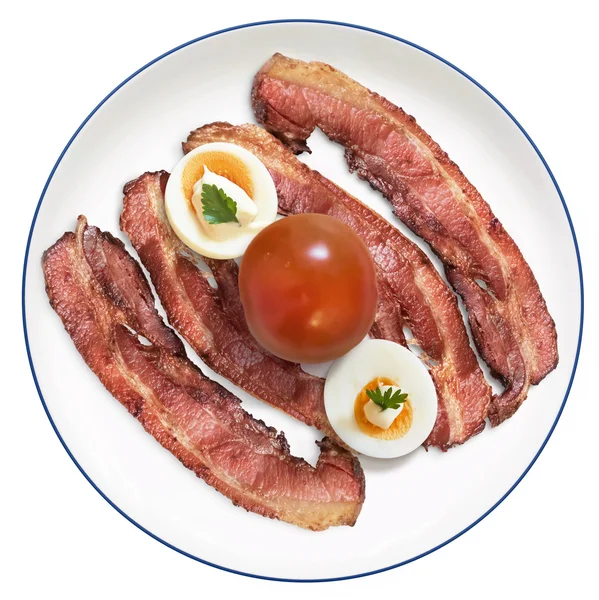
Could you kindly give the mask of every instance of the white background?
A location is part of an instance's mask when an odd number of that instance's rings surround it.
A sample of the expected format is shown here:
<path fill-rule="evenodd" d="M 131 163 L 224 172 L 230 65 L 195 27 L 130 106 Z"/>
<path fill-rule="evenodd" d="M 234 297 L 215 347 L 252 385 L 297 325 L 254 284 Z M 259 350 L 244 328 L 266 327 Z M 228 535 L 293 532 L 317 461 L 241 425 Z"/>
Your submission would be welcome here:
<path fill-rule="evenodd" d="M 597 557 L 597 425 L 599 417 L 594 338 L 599 332 L 593 309 L 599 299 L 597 281 L 597 139 L 599 132 L 595 89 L 599 49 L 590 2 L 569 1 L 555 8 L 551 2 L 411 2 L 326 3 L 307 0 L 291 9 L 281 2 L 209 3 L 148 0 L 142 3 L 108 2 L 87 5 L 64 2 L 30 3 L 3 9 L 0 35 L 2 74 L 0 123 L 3 183 L 3 321 L 0 459 L 0 596 L 7 598 L 52 597 L 71 598 L 201 596 L 215 593 L 225 597 L 261 598 L 267 594 L 283 594 L 292 599 L 320 593 L 357 599 L 380 591 L 412 598 L 449 598 L 592 597 Z M 548 161 L 567 201 L 578 235 L 585 273 L 587 315 L 579 371 L 561 421 L 541 457 L 511 497 L 475 528 L 438 552 L 400 569 L 360 580 L 323 584 L 289 584 L 259 581 L 220 572 L 179 555 L 145 535 L 115 512 L 86 482 L 66 454 L 52 430 L 34 388 L 25 353 L 20 316 L 20 276 L 28 228 L 44 182 L 65 143 L 91 109 L 120 81 L 157 55 L 185 41 L 217 29 L 250 21 L 299 17 L 343 20 L 382 29 L 428 48 L 460 67 L 497 96 L 524 126 Z"/>

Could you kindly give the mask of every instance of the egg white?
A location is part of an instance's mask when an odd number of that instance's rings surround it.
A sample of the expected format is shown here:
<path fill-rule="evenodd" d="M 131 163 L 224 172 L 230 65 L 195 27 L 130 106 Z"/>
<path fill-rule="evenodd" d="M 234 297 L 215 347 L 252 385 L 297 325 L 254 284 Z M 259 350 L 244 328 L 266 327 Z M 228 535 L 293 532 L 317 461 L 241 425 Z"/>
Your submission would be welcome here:
<path fill-rule="evenodd" d="M 259 159 L 246 149 L 231 143 L 216 142 L 203 145 L 189 152 L 174 168 L 169 178 L 165 192 L 165 206 L 168 219 L 178 237 L 189 247 L 203 256 L 219 259 L 236 258 L 242 256 L 251 241 L 262 229 L 276 220 L 278 203 L 275 185 L 267 169 Z M 185 196 L 182 187 L 182 177 L 185 167 L 195 156 L 208 152 L 223 152 L 235 156 L 241 160 L 247 168 L 253 185 L 253 199 L 257 207 L 256 218 L 247 226 L 237 228 L 228 239 L 214 239 L 208 236 L 199 221 L 197 215 Z"/>
<path fill-rule="evenodd" d="M 334 362 L 327 376 L 324 392 L 325 409 L 332 427 L 339 437 L 353 449 L 363 454 L 378 458 L 393 458 L 405 455 L 416 449 L 426 440 L 434 425 L 437 413 L 437 396 L 433 382 L 426 368 L 417 356 L 403 346 L 387 340 L 367 339 L 344 356 Z M 356 398 L 365 385 L 377 377 L 385 377 L 396 381 L 402 391 L 408 393 L 413 412 L 413 421 L 411 427 L 404 436 L 394 440 L 384 440 L 370 437 L 359 428 L 354 415 L 354 406 Z"/>

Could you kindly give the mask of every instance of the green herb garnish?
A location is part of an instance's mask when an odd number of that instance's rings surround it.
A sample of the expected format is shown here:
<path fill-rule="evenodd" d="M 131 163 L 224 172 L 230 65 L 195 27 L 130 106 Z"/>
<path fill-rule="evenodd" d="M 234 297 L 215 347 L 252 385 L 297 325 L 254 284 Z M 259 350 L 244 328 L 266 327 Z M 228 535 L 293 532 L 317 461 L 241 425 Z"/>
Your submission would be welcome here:
<path fill-rule="evenodd" d="M 376 404 L 381 407 L 381 412 L 389 408 L 396 409 L 407 400 L 408 394 L 406 393 L 401 393 L 401 388 L 395 391 L 390 387 L 383 393 L 380 387 L 378 387 L 373 390 L 366 390 L 367 396 Z"/>
<path fill-rule="evenodd" d="M 237 203 L 231 198 L 220 188 L 213 184 L 203 184 L 201 197 L 202 199 L 203 215 L 207 223 L 212 224 L 218 224 L 232 222 L 239 222 L 236 216 L 237 210 Z"/>

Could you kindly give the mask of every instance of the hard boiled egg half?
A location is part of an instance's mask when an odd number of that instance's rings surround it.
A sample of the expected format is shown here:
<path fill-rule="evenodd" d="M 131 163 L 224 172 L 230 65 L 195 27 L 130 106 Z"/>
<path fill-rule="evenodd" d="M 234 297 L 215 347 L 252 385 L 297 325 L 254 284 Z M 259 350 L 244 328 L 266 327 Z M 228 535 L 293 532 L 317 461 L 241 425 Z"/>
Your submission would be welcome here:
<path fill-rule="evenodd" d="M 358 452 L 377 458 L 392 458 L 402 456 L 416 449 L 426 440 L 433 428 L 437 413 L 437 396 L 433 382 L 427 370 L 418 357 L 405 347 L 387 340 L 367 339 L 341 358 L 334 362 L 327 376 L 324 392 L 325 409 L 332 427 L 342 440 Z"/>
<path fill-rule="evenodd" d="M 275 185 L 266 167 L 254 154 L 235 144 L 219 142 L 201 146 L 188 153 L 174 168 L 168 181 L 165 193 L 165 206 L 168 219 L 178 237 L 193 250 L 206 257 L 224 259 L 241 257 L 256 234 L 276 219 L 278 203 Z"/>

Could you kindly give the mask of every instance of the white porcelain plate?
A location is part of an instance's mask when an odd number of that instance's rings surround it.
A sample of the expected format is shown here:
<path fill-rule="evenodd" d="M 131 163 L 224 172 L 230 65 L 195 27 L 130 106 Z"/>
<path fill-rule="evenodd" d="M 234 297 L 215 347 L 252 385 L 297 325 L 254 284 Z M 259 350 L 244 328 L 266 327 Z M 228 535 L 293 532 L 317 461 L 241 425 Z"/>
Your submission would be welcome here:
<path fill-rule="evenodd" d="M 73 460 L 98 491 L 125 516 L 154 537 L 186 555 L 228 570 L 262 577 L 301 580 L 327 579 L 357 576 L 397 566 L 432 551 L 467 530 L 505 498 L 538 456 L 560 415 L 575 369 L 582 323 L 582 282 L 574 233 L 562 197 L 544 160 L 524 131 L 500 103 L 469 77 L 432 53 L 386 34 L 343 24 L 315 22 L 274 22 L 239 27 L 200 38 L 168 53 L 138 71 L 100 103 L 70 141 L 50 177 L 34 218 L 25 264 L 23 305 L 25 328 L 33 373 L 48 416 Z M 315 533 L 244 512 L 189 472 L 148 434 L 104 388 L 82 360 L 47 301 L 40 264 L 41 253 L 66 230 L 73 229 L 77 215 L 85 214 L 90 222 L 121 236 L 118 223 L 123 185 L 146 170 L 171 169 L 181 157 L 181 143 L 192 128 L 220 119 L 239 124 L 254 121 L 250 103 L 250 86 L 256 70 L 276 51 L 298 58 L 328 62 L 405 109 L 437 140 L 477 187 L 518 244 L 535 273 L 559 332 L 560 366 L 535 388 L 515 417 L 446 453 L 420 449 L 399 460 L 362 459 L 368 489 L 364 506 L 356 525 Z M 310 141 L 314 154 L 301 158 L 397 224 L 386 201 L 346 170 L 342 148 L 315 134 Z M 239 395 L 248 411 L 286 433 L 293 452 L 315 462 L 318 433 L 226 384 Z M 388 506 L 396 506 L 397 519 L 386 518 Z"/>

